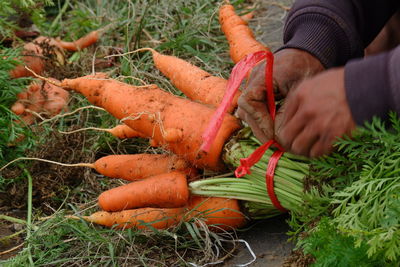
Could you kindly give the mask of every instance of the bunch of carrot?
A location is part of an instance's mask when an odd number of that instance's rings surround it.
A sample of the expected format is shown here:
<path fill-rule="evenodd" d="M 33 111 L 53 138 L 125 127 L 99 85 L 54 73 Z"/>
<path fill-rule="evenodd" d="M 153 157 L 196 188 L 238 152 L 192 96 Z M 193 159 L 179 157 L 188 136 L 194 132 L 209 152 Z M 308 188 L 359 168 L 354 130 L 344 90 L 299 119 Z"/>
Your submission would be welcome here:
<path fill-rule="evenodd" d="M 152 49 L 145 48 L 152 53 L 155 66 L 173 82 L 189 99 L 176 96 L 162 90 L 155 85 L 141 86 L 132 86 L 109 78 L 101 73 L 73 79 L 65 79 L 60 82 L 49 81 L 60 87 L 81 93 L 92 103 L 103 108 L 124 123 L 109 132 L 122 137 L 137 136 L 149 138 L 153 145 L 162 146 L 177 156 L 144 155 L 122 155 L 103 158 L 93 164 L 84 164 L 110 177 L 122 178 L 132 182 L 104 192 L 99 196 L 98 203 L 102 210 L 84 218 L 85 220 L 107 226 L 114 226 L 122 228 L 134 227 L 143 228 L 150 225 L 156 228 L 165 228 L 176 224 L 180 221 L 202 216 L 207 224 L 211 224 L 220 229 L 235 229 L 245 224 L 246 218 L 242 213 L 237 199 L 214 197 L 201 197 L 190 193 L 188 182 L 197 173 L 194 168 L 205 169 L 219 172 L 225 170 L 226 166 L 222 159 L 222 150 L 232 135 L 241 128 L 240 122 L 232 115 L 226 114 L 222 121 L 222 125 L 209 151 L 205 152 L 200 149 L 203 141 L 202 135 L 217 107 L 221 102 L 226 89 L 227 81 L 219 77 L 215 77 L 193 65 L 176 57 L 163 55 Z M 225 5 L 221 7 L 220 18 L 221 24 L 231 46 L 231 56 L 234 62 L 257 49 L 265 50 L 265 46 L 251 46 L 249 51 L 236 47 L 239 42 L 233 40 L 239 36 L 230 33 L 227 29 L 240 30 L 246 33 L 243 39 L 254 39 L 254 36 L 244 29 L 246 25 L 245 21 L 234 13 L 232 5 Z M 233 111 L 236 105 L 235 101 L 229 111 Z"/>

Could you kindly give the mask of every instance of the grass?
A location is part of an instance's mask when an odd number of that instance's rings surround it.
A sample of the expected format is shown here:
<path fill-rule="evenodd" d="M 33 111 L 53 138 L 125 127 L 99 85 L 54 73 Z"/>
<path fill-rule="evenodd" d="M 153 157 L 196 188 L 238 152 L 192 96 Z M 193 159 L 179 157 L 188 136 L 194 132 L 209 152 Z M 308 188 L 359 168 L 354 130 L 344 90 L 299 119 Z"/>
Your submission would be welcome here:
<path fill-rule="evenodd" d="M 227 233 L 214 234 L 201 221 L 185 223 L 167 231 L 156 230 L 142 231 L 131 229 L 124 231 L 96 227 L 81 220 L 66 219 L 65 214 L 86 215 L 96 210 L 95 200 L 100 192 L 121 183 L 115 180 L 111 181 L 87 169 L 58 167 L 46 163 L 22 161 L 7 168 L 0 178 L 0 192 L 8 201 L 6 207 L 27 210 L 24 216 L 14 216 L 26 222 L 23 226 L 26 230 L 18 233 L 23 246 L 16 256 L 0 262 L 4 266 L 187 266 L 193 263 L 198 265 L 218 261 L 229 254 L 234 246 L 235 235 Z M 97 28 L 107 29 L 96 47 L 73 53 L 67 54 L 69 65 L 62 69 L 54 68 L 45 75 L 57 74 L 66 77 L 82 76 L 95 70 L 94 59 L 103 60 L 104 56 L 113 54 L 113 67 L 106 69 L 113 77 L 132 84 L 153 83 L 175 94 L 180 94 L 164 76 L 154 66 L 149 52 L 120 55 L 143 47 L 151 47 L 162 53 L 181 57 L 213 74 L 227 78 L 233 65 L 229 58 L 226 40 L 219 28 L 217 12 L 220 1 L 200 0 L 156 1 L 152 0 L 128 1 L 61 0 L 54 2 L 54 6 L 45 8 L 49 18 L 38 25 L 44 35 L 61 37 L 66 40 L 73 40 Z M 117 140 L 108 134 L 90 131 L 66 135 L 58 132 L 88 127 L 110 128 L 119 122 L 103 111 L 91 108 L 81 109 L 90 104 L 80 95 L 73 95 L 70 105 L 70 111 L 80 109 L 76 113 L 38 124 L 34 130 L 40 145 L 34 149 L 30 147 L 23 147 L 24 154 L 66 163 L 91 162 L 104 155 L 134 153 L 158 153 L 163 151 L 148 146 L 147 142 L 139 139 L 127 140 Z M 243 1 L 231 1 L 241 13 L 246 5 Z"/>

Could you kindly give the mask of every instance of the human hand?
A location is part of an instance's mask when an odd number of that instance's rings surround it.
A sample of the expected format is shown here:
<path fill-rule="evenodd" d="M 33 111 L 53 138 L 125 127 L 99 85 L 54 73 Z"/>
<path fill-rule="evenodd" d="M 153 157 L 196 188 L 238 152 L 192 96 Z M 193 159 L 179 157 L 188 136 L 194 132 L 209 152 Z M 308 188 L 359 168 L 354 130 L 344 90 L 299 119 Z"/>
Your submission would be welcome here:
<path fill-rule="evenodd" d="M 351 135 L 352 130 L 356 127 L 346 97 L 344 82 L 344 68 L 337 68 L 326 71 L 311 78 L 303 81 L 292 91 L 288 95 L 284 104 L 284 110 L 282 114 L 282 118 L 276 126 L 276 134 L 277 140 L 286 150 L 296 154 L 312 157 L 315 157 L 330 153 L 333 148 L 333 143 L 337 137 L 341 137 L 344 135 Z"/>
<path fill-rule="evenodd" d="M 274 137 L 274 124 L 269 114 L 267 107 L 265 80 L 265 60 L 253 68 L 248 79 L 246 86 L 238 100 L 238 107 L 236 115 L 250 126 L 255 136 L 262 142 L 266 142 Z M 273 74 L 275 95 L 277 99 L 285 97 L 290 89 L 294 87 L 299 82 L 304 79 L 324 70 L 324 68 L 318 59 L 307 52 L 297 49 L 286 48 L 278 52 L 274 55 L 274 70 Z M 278 110 L 277 117 L 279 112 Z"/>

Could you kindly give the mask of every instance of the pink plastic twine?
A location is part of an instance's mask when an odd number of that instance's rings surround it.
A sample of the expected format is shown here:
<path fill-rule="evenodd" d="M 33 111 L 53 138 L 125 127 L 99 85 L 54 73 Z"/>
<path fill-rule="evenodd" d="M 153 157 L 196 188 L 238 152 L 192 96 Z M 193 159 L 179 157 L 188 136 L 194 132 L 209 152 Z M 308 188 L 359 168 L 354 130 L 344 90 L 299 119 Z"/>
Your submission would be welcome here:
<path fill-rule="evenodd" d="M 226 92 L 220 105 L 214 114 L 207 129 L 203 134 L 203 142 L 201 149 L 208 152 L 221 126 L 224 116 L 243 80 L 254 66 L 262 60 L 266 58 L 265 78 L 267 97 L 267 106 L 272 120 L 275 120 L 276 109 L 273 88 L 273 54 L 269 51 L 260 51 L 249 55 L 236 64 L 232 71 L 231 75 L 229 79 Z M 279 210 L 283 212 L 287 211 L 280 203 L 274 191 L 274 177 L 275 169 L 280 158 L 284 152 L 283 148 L 274 140 L 272 139 L 259 147 L 247 158 L 240 159 L 240 165 L 235 172 L 236 177 L 240 177 L 251 173 L 250 168 L 259 161 L 264 154 L 266 150 L 274 145 L 277 149 L 272 155 L 268 163 L 266 175 L 266 183 L 267 191 L 273 205 Z"/>

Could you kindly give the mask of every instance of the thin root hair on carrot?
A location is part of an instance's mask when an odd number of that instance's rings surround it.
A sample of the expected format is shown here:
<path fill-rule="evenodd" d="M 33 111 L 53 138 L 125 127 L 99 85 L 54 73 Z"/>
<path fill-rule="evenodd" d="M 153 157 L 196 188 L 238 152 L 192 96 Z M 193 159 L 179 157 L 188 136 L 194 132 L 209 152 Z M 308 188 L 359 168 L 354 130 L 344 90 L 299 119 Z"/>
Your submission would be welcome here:
<path fill-rule="evenodd" d="M 51 118 L 43 120 L 43 121 L 39 123 L 39 125 L 61 118 L 71 115 L 72 115 L 82 110 L 89 109 L 95 109 L 103 111 L 107 111 L 105 109 L 97 106 L 91 105 L 87 105 L 89 106 L 84 106 L 76 109 L 73 111 L 66 113 L 57 115 Z"/>
<path fill-rule="evenodd" d="M 38 158 L 30 157 L 19 157 L 9 162 L 0 168 L 0 172 L 2 171 L 9 166 L 14 163 L 23 160 L 29 160 L 45 162 L 55 164 L 62 166 L 69 167 L 89 167 L 93 168 L 93 164 L 89 163 L 78 163 L 72 164 L 62 163 L 50 160 Z"/>
<path fill-rule="evenodd" d="M 56 86 L 62 87 L 61 82 L 56 82 L 50 79 L 45 77 L 38 74 L 27 66 L 24 66 L 24 68 L 28 70 L 30 72 L 37 78 L 41 80 L 45 81 Z"/>
<path fill-rule="evenodd" d="M 137 49 L 133 51 L 129 51 L 124 53 L 118 54 L 114 54 L 103 57 L 105 58 L 116 57 L 129 55 L 132 54 L 144 51 L 156 52 L 156 50 L 151 48 L 141 48 Z"/>

